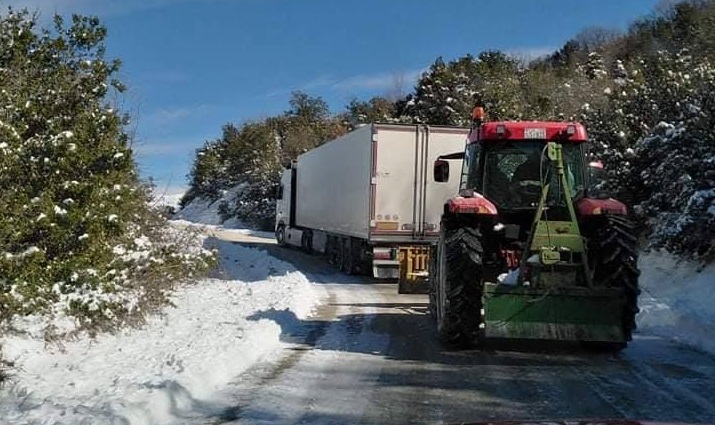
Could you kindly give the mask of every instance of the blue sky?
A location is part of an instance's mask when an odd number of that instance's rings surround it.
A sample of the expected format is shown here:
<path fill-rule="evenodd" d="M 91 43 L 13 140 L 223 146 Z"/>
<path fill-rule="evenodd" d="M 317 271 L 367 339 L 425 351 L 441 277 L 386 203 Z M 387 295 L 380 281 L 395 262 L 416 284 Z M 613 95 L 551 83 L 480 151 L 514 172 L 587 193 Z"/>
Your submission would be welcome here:
<path fill-rule="evenodd" d="M 422 0 L 201 0 L 0 0 L 0 5 L 24 6 L 41 12 L 44 21 L 56 13 L 97 14 L 109 29 L 108 55 L 124 61 L 120 77 L 129 89 L 120 106 L 134 117 L 135 145 L 142 177 L 152 176 L 160 187 L 172 192 L 187 185 L 186 177 L 193 161 L 195 149 L 220 136 L 221 127 L 228 122 L 239 123 L 278 114 L 287 109 L 290 94 L 294 89 L 325 98 L 334 113 L 342 111 L 350 98 L 367 99 L 374 95 L 410 91 L 419 73 L 440 56 L 448 60 L 489 49 L 498 49 L 528 57 L 551 52 L 588 26 L 624 29 L 634 19 L 651 13 L 662 0 L 509 0 L 489 1 L 467 0 L 436 1 Z"/>

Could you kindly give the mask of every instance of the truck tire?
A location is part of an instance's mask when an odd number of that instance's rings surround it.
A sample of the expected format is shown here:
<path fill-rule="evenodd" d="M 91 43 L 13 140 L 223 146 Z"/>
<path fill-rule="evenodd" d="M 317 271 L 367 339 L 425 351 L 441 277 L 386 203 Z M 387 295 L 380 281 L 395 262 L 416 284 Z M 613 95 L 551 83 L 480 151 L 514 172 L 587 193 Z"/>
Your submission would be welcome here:
<path fill-rule="evenodd" d="M 278 245 L 283 246 L 285 246 L 285 226 L 283 225 L 279 225 L 276 230 L 275 233 L 276 240 Z"/>
<path fill-rule="evenodd" d="M 346 268 L 346 246 L 345 239 L 339 236 L 336 240 L 336 244 L 337 249 L 336 254 L 337 267 L 341 272 L 345 272 Z"/>
<path fill-rule="evenodd" d="M 631 340 L 633 331 L 636 327 L 635 317 L 638 312 L 637 298 L 640 293 L 638 282 L 640 272 L 637 267 L 637 239 L 634 232 L 635 226 L 627 217 L 616 215 L 605 215 L 601 220 L 588 244 L 594 276 L 594 285 L 599 286 L 622 288 L 626 296 L 626 302 L 623 313 L 623 332 L 626 340 Z"/>
<path fill-rule="evenodd" d="M 349 237 L 343 240 L 343 263 L 345 274 L 352 275 L 356 274 L 355 249 L 352 238 Z"/>
<path fill-rule="evenodd" d="M 453 229 L 444 229 L 438 248 L 436 263 L 437 269 L 435 291 L 437 329 L 440 339 L 444 344 L 458 348 L 466 348 L 480 345 L 482 341 L 480 326 L 481 320 L 482 298 L 482 258 L 483 250 L 481 242 L 481 235 L 478 229 L 474 227 L 460 227 Z"/>
<path fill-rule="evenodd" d="M 312 231 L 308 230 L 304 230 L 302 233 L 301 238 L 301 247 L 305 252 L 309 254 L 313 252 L 312 241 L 313 236 L 312 235 Z"/>

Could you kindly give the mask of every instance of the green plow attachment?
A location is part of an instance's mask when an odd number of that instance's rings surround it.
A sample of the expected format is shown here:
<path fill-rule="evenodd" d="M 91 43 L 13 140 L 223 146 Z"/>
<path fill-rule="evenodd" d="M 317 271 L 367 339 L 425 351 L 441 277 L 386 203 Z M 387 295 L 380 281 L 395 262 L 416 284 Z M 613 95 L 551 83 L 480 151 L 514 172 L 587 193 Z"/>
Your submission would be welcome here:
<path fill-rule="evenodd" d="M 623 332 L 623 318 L 621 314 L 626 300 L 621 290 L 607 288 L 588 288 L 572 287 L 544 289 L 535 289 L 524 286 L 514 286 L 486 283 L 484 289 L 483 298 L 485 338 L 529 339 L 608 343 L 626 343 L 626 338 Z"/>

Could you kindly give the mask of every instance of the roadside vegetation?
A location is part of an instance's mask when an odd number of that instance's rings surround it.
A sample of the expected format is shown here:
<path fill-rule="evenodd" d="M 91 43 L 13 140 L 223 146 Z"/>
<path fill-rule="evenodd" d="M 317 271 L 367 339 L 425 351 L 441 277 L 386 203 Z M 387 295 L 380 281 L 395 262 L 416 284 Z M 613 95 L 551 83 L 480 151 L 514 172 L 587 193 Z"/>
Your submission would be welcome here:
<path fill-rule="evenodd" d="M 168 292 L 176 285 L 207 269 L 213 263 L 212 254 L 191 242 L 191 236 L 167 230 L 166 221 L 149 205 L 150 187 L 139 180 L 130 138 L 125 129 L 129 121 L 115 105 L 125 88 L 116 78 L 121 62 L 105 58 L 105 41 L 107 31 L 95 17 L 74 16 L 69 23 L 56 16 L 52 28 L 39 28 L 35 16 L 26 11 L 0 10 L 0 126 L 0 242 L 0 333 L 13 332 L 13 319 L 34 316 L 46 317 L 48 339 L 62 332 L 54 328 L 55 320 L 70 321 L 72 330 L 108 330 L 127 323 L 139 323 L 145 313 L 167 303 Z"/>
<path fill-rule="evenodd" d="M 625 33 L 604 28 L 586 28 L 552 54 L 531 60 L 497 51 L 487 51 L 450 60 L 437 58 L 417 81 L 412 91 L 405 95 L 378 96 L 368 100 L 352 100 L 342 113 L 330 114 L 322 99 L 298 92 L 293 95 L 289 112 L 241 126 L 226 124 L 221 137 L 199 148 L 190 176 L 191 188 L 181 205 L 197 198 L 220 200 L 225 219 L 234 217 L 270 230 L 274 213 L 274 189 L 279 181 L 280 169 L 301 153 L 353 128 L 356 124 L 373 122 L 418 123 L 467 126 L 475 104 L 485 105 L 489 120 L 577 120 L 585 123 L 590 134 L 591 155 L 605 163 L 611 195 L 626 202 L 639 220 L 646 247 L 662 247 L 682 257 L 710 263 L 715 257 L 715 135 L 712 131 L 715 103 L 713 99 L 715 47 L 712 34 L 715 29 L 715 0 L 691 0 L 665 4 L 648 16 L 633 22 Z"/>

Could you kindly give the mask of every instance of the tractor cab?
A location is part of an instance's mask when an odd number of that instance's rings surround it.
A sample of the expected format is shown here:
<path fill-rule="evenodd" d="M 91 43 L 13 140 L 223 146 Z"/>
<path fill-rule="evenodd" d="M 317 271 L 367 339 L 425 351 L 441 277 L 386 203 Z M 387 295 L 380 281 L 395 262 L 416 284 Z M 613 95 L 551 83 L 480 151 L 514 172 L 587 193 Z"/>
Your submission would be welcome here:
<path fill-rule="evenodd" d="M 550 192 L 546 204 L 552 206 L 563 205 L 564 198 L 552 162 L 546 155 L 547 142 L 555 142 L 561 145 L 565 175 L 568 181 L 570 199 L 574 201 L 584 196 L 586 184 L 585 143 L 587 139 L 584 127 L 579 123 L 556 122 L 483 122 L 483 110 L 475 107 L 473 127 L 464 154 L 447 156 L 443 159 L 463 159 L 460 189 L 460 196 L 470 197 L 477 194 L 485 197 L 500 211 L 536 210 L 542 194 L 542 188 L 549 182 L 556 189 Z M 439 181 L 439 175 L 444 174 L 449 165 L 446 161 L 439 161 L 435 166 L 435 176 Z"/>
<path fill-rule="evenodd" d="M 465 152 L 460 189 L 467 193 L 470 191 L 480 193 L 495 204 L 499 210 L 522 209 L 536 209 L 541 195 L 541 190 L 546 182 L 552 182 L 555 178 L 551 163 L 545 155 L 546 140 L 532 139 L 502 139 L 490 140 L 486 139 L 470 142 Z M 563 143 L 563 151 L 565 170 L 571 190 L 570 197 L 574 199 L 582 195 L 584 186 L 583 145 L 578 143 Z M 558 203 L 563 199 L 556 193 L 549 202 Z"/>

